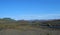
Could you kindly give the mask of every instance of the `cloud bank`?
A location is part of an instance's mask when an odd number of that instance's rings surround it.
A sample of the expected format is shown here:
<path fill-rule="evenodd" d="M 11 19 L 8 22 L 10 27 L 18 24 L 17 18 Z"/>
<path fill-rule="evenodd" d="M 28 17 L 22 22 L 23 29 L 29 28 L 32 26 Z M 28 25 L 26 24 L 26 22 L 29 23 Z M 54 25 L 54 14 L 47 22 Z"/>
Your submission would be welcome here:
<path fill-rule="evenodd" d="M 24 15 L 20 16 L 20 19 L 30 20 L 28 19 L 32 20 L 33 19 L 60 19 L 60 14 L 47 14 L 43 15 L 26 15 L 22 16 Z"/>

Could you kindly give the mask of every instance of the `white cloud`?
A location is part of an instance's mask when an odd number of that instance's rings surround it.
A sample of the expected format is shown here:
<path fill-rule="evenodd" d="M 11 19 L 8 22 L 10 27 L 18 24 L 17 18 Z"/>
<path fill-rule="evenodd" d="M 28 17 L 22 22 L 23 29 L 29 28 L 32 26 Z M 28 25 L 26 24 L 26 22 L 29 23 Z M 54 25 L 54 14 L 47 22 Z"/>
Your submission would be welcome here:
<path fill-rule="evenodd" d="M 18 20 L 23 19 L 28 20 L 39 19 L 59 19 L 60 18 L 60 14 L 45 14 L 41 15 L 22 15 L 18 16 L 20 15 L 16 16 L 13 16 L 11 17 Z"/>

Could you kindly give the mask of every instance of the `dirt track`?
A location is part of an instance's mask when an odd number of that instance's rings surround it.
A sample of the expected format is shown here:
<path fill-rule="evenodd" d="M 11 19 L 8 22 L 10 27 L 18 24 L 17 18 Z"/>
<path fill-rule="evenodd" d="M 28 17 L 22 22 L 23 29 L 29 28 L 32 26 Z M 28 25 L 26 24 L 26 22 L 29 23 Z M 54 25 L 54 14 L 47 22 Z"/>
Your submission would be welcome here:
<path fill-rule="evenodd" d="M 54 35 L 60 35 L 60 31 L 55 31 L 43 30 L 37 30 L 31 31 L 33 30 L 22 31 L 10 29 L 6 29 L 8 30 L 4 30 L 0 31 L 0 35 L 49 35 L 47 34 Z"/>

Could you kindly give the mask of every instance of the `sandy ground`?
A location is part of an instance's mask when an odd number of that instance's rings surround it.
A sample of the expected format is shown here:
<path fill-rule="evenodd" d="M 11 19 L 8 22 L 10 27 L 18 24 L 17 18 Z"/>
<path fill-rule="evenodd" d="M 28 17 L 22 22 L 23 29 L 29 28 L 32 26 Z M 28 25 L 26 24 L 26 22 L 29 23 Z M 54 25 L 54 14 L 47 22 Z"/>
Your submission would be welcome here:
<path fill-rule="evenodd" d="M 6 29 L 8 30 L 2 30 L 0 31 L 0 35 L 60 35 L 60 31 L 56 30 L 57 31 L 53 30 L 54 31 L 50 30 L 42 30 L 44 29 L 38 30 L 29 30 L 23 31 L 11 29 Z"/>

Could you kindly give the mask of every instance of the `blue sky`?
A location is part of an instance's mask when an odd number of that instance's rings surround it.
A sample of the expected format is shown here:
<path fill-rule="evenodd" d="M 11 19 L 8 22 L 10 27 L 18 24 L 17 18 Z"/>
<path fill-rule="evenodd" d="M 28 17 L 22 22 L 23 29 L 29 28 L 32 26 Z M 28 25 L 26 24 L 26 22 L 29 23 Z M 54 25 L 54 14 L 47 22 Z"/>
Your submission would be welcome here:
<path fill-rule="evenodd" d="M 20 19 L 30 20 L 31 19 L 59 19 L 60 17 L 60 0 L 0 0 L 0 18 L 8 17 L 19 20 Z"/>

